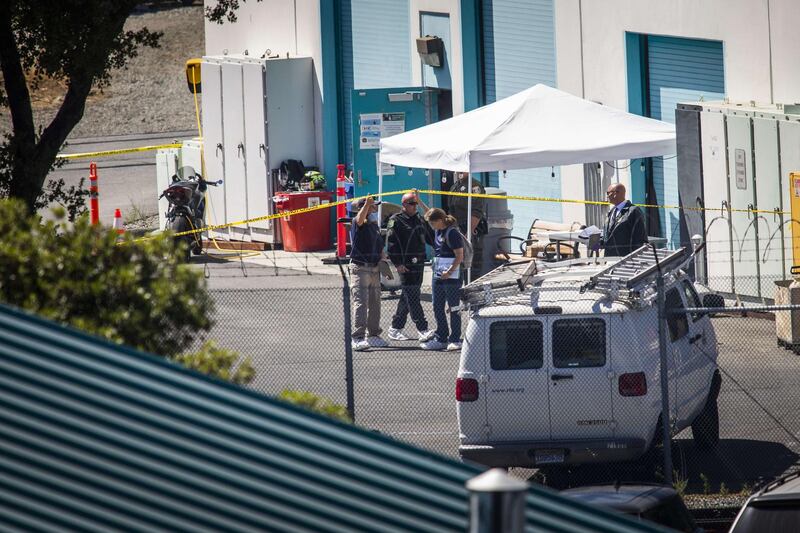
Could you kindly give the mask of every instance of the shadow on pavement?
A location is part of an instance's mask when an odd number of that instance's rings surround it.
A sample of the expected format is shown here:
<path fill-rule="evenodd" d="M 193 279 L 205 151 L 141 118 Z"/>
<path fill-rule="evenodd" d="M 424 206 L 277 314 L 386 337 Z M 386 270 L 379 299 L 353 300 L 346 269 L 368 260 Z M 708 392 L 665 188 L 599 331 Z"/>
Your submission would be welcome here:
<path fill-rule="evenodd" d="M 703 476 L 707 478 L 712 492 L 717 492 L 722 483 L 732 492 L 738 492 L 745 486 L 753 488 L 778 478 L 795 466 L 799 456 L 783 444 L 772 442 L 738 439 L 722 439 L 715 450 L 705 452 L 696 449 L 691 439 L 675 439 L 673 443 L 673 469 L 678 478 L 688 480 L 687 493 L 703 493 Z M 617 482 L 663 482 L 661 453 L 655 461 L 607 464 L 568 466 L 550 466 L 539 470 L 530 477 L 530 481 L 540 483 L 557 489 Z"/>

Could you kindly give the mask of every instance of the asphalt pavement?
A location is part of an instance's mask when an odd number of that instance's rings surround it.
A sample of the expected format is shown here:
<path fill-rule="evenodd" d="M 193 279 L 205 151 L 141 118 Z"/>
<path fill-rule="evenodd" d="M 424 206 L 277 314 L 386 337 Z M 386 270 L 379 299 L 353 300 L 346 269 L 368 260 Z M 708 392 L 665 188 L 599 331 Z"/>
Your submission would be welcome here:
<path fill-rule="evenodd" d="M 346 398 L 342 280 L 334 266 L 323 273 L 302 256 L 294 259 L 300 267 L 281 261 L 254 263 L 244 259 L 208 262 L 203 258 L 194 258 L 194 267 L 205 270 L 217 308 L 217 322 L 209 337 L 252 358 L 258 374 L 251 387 L 268 394 L 276 394 L 286 388 L 312 391 L 344 405 Z M 675 438 L 674 466 L 696 488 L 700 486 L 701 473 L 717 483 L 724 481 L 731 490 L 775 477 L 797 466 L 800 455 L 800 410 L 797 406 L 800 393 L 800 357 L 776 346 L 774 322 L 762 318 L 725 316 L 712 319 L 718 338 L 723 384 L 719 399 L 722 441 L 714 452 L 699 452 L 694 446 L 689 429 Z M 356 423 L 452 457 L 457 457 L 458 437 L 454 391 L 459 355 L 454 352 L 433 352 L 421 350 L 416 341 L 394 342 L 390 348 L 353 353 Z M 584 468 L 576 480 L 596 482 L 619 477 L 618 469 Z M 387 330 L 398 299 L 384 291 L 382 303 L 382 326 Z M 434 327 L 429 289 L 422 301 L 429 322 Z M 415 333 L 414 325 L 407 324 L 406 332 Z"/>
<path fill-rule="evenodd" d="M 51 173 L 50 178 L 63 178 L 67 186 L 79 184 L 81 177 L 86 179 L 84 186 L 88 188 L 89 163 L 93 161 L 97 164 L 98 170 L 100 216 L 101 221 L 110 225 L 116 208 L 121 209 L 125 218 L 135 210 L 144 215 L 157 214 L 158 195 L 162 192 L 156 189 L 156 151 L 147 151 L 119 155 L 70 160 L 62 167 Z M 197 136 L 197 131 L 177 131 L 164 133 L 138 134 L 70 139 L 63 153 L 84 153 L 172 143 Z"/>

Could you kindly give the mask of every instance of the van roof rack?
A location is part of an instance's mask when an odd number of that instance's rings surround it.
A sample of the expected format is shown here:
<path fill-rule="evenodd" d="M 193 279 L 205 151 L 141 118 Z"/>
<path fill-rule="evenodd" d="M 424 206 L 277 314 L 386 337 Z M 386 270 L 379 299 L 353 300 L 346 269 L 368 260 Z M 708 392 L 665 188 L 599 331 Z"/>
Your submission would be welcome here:
<path fill-rule="evenodd" d="M 624 296 L 626 291 L 629 298 L 635 298 L 641 296 L 648 287 L 653 284 L 660 270 L 663 274 L 667 274 L 679 268 L 683 267 L 686 261 L 686 249 L 682 247 L 676 250 L 654 249 L 649 245 L 645 245 L 589 278 L 589 282 L 580 288 L 582 293 L 588 290 L 599 290 L 610 294 Z"/>
<path fill-rule="evenodd" d="M 524 292 L 526 287 L 537 272 L 537 264 L 535 260 L 528 261 L 518 261 L 507 263 L 489 272 L 461 288 L 460 293 L 462 302 L 472 307 L 478 307 L 490 304 L 498 298 L 514 296 Z"/>

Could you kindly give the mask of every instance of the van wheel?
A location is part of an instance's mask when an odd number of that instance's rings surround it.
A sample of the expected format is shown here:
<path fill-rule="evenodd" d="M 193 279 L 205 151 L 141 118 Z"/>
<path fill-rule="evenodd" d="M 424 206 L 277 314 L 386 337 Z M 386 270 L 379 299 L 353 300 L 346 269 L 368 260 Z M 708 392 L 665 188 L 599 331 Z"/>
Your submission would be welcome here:
<path fill-rule="evenodd" d="M 716 397 L 709 397 L 705 407 L 698 417 L 694 420 L 691 426 L 696 447 L 700 450 L 705 451 L 713 449 L 719 443 L 719 415 L 717 401 Z"/>
<path fill-rule="evenodd" d="M 644 480 L 652 481 L 656 479 L 656 472 L 663 463 L 663 420 L 660 414 L 659 416 L 654 434 L 649 447 L 640 459 L 635 462 L 638 469 Z"/>

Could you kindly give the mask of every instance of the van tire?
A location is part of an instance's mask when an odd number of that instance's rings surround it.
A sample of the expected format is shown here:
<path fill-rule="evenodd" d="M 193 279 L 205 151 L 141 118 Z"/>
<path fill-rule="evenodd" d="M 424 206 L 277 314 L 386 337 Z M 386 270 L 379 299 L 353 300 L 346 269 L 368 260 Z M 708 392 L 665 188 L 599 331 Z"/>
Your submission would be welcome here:
<path fill-rule="evenodd" d="M 721 388 L 721 376 L 718 370 L 713 375 L 708 398 L 702 412 L 697 417 L 691 425 L 695 444 L 698 449 L 702 451 L 706 451 L 715 448 L 719 441 L 719 416 L 717 399 Z"/>
<path fill-rule="evenodd" d="M 716 397 L 709 397 L 704 409 L 691 425 L 696 448 L 702 451 L 706 451 L 715 448 L 719 441 L 719 417 L 718 406 Z"/>

